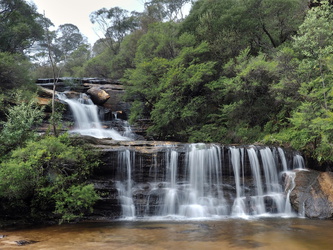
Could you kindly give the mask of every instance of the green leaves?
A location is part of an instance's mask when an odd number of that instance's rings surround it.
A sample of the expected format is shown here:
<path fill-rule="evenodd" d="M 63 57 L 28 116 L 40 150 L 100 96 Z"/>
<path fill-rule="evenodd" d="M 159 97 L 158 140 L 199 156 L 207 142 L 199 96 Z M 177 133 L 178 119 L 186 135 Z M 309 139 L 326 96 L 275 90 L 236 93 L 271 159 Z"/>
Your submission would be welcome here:
<path fill-rule="evenodd" d="M 94 186 L 91 184 L 83 184 L 79 185 L 74 185 L 70 186 L 67 190 L 62 190 L 52 195 L 53 199 L 56 201 L 54 213 L 62 215 L 62 220 L 69 221 L 83 216 L 84 212 L 92 212 L 92 207 L 99 197 L 94 190 Z"/>
<path fill-rule="evenodd" d="M 54 213 L 66 220 L 73 219 L 79 217 L 85 212 L 91 210 L 92 206 L 98 197 L 94 190 L 93 186 L 85 183 L 87 178 L 93 169 L 98 163 L 92 151 L 73 145 L 67 134 L 57 137 L 46 137 L 37 141 L 29 141 L 26 146 L 12 151 L 9 157 L 0 163 L 0 198 L 5 202 L 7 201 L 15 207 L 22 199 L 26 204 L 20 204 L 28 210 L 31 202 L 31 215 L 38 216 L 44 212 L 54 209 Z"/>
<path fill-rule="evenodd" d="M 43 32 L 43 28 L 40 22 L 41 16 L 33 5 L 29 4 L 25 1 L 21 0 L 2 0 L 0 3 L 0 52 L 19 53 L 23 54 L 24 50 L 32 46 L 33 42 L 37 40 L 42 39 Z"/>
<path fill-rule="evenodd" d="M 7 122 L 2 122 L 3 128 L 0 134 L 1 145 L 0 146 L 1 153 L 0 155 L 4 155 L 11 150 L 19 146 L 23 146 L 26 141 L 35 137 L 36 134 L 32 128 L 40 123 L 44 115 L 41 109 L 35 104 L 35 100 L 32 99 L 27 103 L 21 100 L 17 100 L 22 102 L 19 105 L 11 107 L 8 111 L 7 118 Z M 15 97 L 15 98 L 19 98 L 19 95 Z"/>

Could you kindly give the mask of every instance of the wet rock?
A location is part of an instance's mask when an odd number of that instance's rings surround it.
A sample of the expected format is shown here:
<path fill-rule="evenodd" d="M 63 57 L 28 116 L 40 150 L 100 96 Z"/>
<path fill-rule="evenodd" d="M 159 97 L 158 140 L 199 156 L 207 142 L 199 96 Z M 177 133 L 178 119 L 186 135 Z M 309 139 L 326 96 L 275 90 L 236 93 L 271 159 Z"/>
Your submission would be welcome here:
<path fill-rule="evenodd" d="M 293 208 L 300 214 L 310 218 L 328 219 L 333 217 L 333 173 L 329 172 L 322 172 L 311 170 L 305 171 L 297 171 L 295 179 L 295 187 L 290 195 L 290 200 Z"/>
<path fill-rule="evenodd" d="M 107 92 L 100 88 L 96 87 L 91 87 L 86 93 L 90 95 L 92 101 L 97 105 L 103 105 L 110 97 L 110 96 Z"/>
<path fill-rule="evenodd" d="M 39 241 L 27 240 L 18 240 L 20 241 L 15 241 L 17 245 L 21 246 L 31 244 L 37 243 Z"/>

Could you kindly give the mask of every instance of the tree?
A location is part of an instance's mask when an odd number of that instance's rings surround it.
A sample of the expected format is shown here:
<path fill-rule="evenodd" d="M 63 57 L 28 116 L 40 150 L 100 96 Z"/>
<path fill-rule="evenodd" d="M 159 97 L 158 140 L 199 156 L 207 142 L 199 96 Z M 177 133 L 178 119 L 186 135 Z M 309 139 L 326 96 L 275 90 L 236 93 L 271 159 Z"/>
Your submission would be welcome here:
<path fill-rule="evenodd" d="M 34 43 L 42 38 L 43 32 L 43 27 L 42 22 L 43 16 L 36 12 L 36 7 L 27 3 L 22 0 L 1 0 L 0 5 L 0 51 L 2 52 L 19 53 L 23 54 L 25 49 L 31 47 Z"/>
<path fill-rule="evenodd" d="M 305 1 L 301 0 L 285 0 L 281 1 L 275 0 L 247 0 L 243 1 L 239 0 L 199 0 L 194 5 L 189 15 L 182 24 L 182 31 L 191 33 L 196 35 L 199 41 L 206 41 L 210 44 L 212 59 L 219 60 L 222 64 L 239 55 L 240 51 L 249 48 L 252 55 L 256 55 L 260 51 L 268 53 L 272 50 L 291 38 L 301 23 L 306 12 L 307 7 Z"/>
<path fill-rule="evenodd" d="M 64 67 L 64 74 L 70 76 L 82 77 L 85 76 L 84 73 L 84 66 L 87 61 L 91 58 L 90 47 L 90 46 L 86 44 L 82 44 L 67 57 L 66 63 Z"/>
<path fill-rule="evenodd" d="M 251 32 L 257 39 L 258 46 L 262 47 L 266 50 L 272 47 L 276 48 L 286 41 L 291 39 L 292 36 L 296 34 L 297 29 L 302 23 L 308 8 L 306 1 L 294 0 L 260 0 L 262 1 L 254 0 L 250 0 L 245 3 L 247 7 L 247 11 L 250 15 L 254 23 L 258 30 L 252 30 Z"/>
<path fill-rule="evenodd" d="M 300 82 L 298 91 L 299 99 L 299 106 L 293 110 L 290 120 L 290 127 L 271 137 L 268 139 L 273 141 L 288 142 L 295 148 L 304 152 L 306 156 L 316 159 L 319 163 L 332 162 L 333 160 L 332 156 L 333 150 L 332 142 L 333 126 L 333 117 L 332 113 L 333 105 L 332 85 L 333 75 L 331 61 L 333 49 L 333 6 L 327 1 L 321 1 L 321 5 L 310 9 L 303 24 L 300 26 L 298 35 L 294 37 L 293 48 L 298 54 L 294 53 L 298 60 L 297 74 Z"/>
<path fill-rule="evenodd" d="M 137 20 L 135 15 L 129 15 L 127 10 L 122 9 L 118 7 L 116 7 L 109 9 L 103 8 L 99 10 L 94 12 L 90 14 L 90 19 L 93 24 L 97 23 L 101 31 L 106 39 L 105 41 L 111 51 L 113 51 L 114 55 L 118 54 L 120 47 L 120 45 L 126 35 L 135 30 L 138 26 Z"/>
<path fill-rule="evenodd" d="M 135 100 L 131 110 L 131 120 L 143 118 L 151 118 L 153 124 L 149 129 L 149 133 L 158 138 L 178 140 L 184 141 L 188 140 L 191 130 L 196 130 L 202 123 L 206 117 L 205 112 L 209 109 L 207 105 L 207 98 L 209 91 L 205 84 L 215 77 L 215 63 L 211 61 L 206 60 L 209 52 L 207 43 L 203 43 L 195 47 L 195 37 L 189 34 L 184 34 L 179 38 L 169 35 L 176 26 L 171 23 L 161 23 L 153 25 L 159 29 L 153 29 L 140 38 L 136 61 L 136 68 L 127 71 L 125 77 L 126 93 L 128 100 Z"/>
<path fill-rule="evenodd" d="M 323 96 L 323 105 L 327 110 L 328 106 L 327 93 L 330 89 L 326 86 L 331 74 L 327 67 L 327 60 L 333 52 L 333 45 L 332 41 L 333 37 L 333 29 L 331 25 L 333 24 L 333 19 L 332 6 L 326 1 L 322 1 L 322 5 L 310 10 L 304 22 L 300 27 L 298 35 L 295 38 L 294 46 L 301 54 L 303 58 L 301 66 L 305 71 L 310 70 L 312 78 L 317 78 L 316 80 L 321 83 L 320 88 L 318 85 L 314 90 L 312 86 L 310 92 L 320 91 Z"/>
<path fill-rule="evenodd" d="M 152 0 L 150 1 L 145 3 L 145 11 L 147 15 L 153 17 L 157 21 L 162 21 L 166 19 L 167 17 L 168 21 L 175 21 L 180 18 L 181 19 L 185 18 L 184 17 L 182 11 L 182 9 L 185 4 L 190 2 L 192 0 Z"/>
<path fill-rule="evenodd" d="M 66 62 L 66 58 L 77 49 L 82 45 L 84 44 L 84 40 L 83 36 L 75 25 L 71 24 L 63 24 L 65 25 L 60 25 L 56 32 L 56 35 L 55 44 L 58 48 L 62 55 L 62 59 Z"/>
<path fill-rule="evenodd" d="M 27 84 L 31 81 L 30 75 L 30 71 L 31 64 L 23 55 L 19 54 L 12 54 L 8 52 L 0 52 L 0 89 L 3 91 L 16 88 L 23 86 Z"/>

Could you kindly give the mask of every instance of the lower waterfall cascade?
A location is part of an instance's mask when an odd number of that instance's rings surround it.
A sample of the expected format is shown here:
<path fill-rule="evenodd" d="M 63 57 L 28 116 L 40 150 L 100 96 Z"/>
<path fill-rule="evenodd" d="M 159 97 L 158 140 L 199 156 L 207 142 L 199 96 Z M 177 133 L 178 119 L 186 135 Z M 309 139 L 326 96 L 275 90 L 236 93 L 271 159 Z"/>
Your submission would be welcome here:
<path fill-rule="evenodd" d="M 259 146 L 247 146 L 241 147 L 199 143 L 186 145 L 185 150 L 180 152 L 176 146 L 169 146 L 162 149 L 163 153 L 155 154 L 151 160 L 151 164 L 147 166 L 135 150 L 128 148 L 118 151 L 117 174 L 116 187 L 118 191 L 118 199 L 122 213 L 121 218 L 130 219 L 145 218 L 168 219 L 203 219 L 228 217 L 237 218 L 247 218 L 255 216 L 271 216 L 294 217 L 299 215 L 292 211 L 289 199 L 289 194 L 293 187 L 293 182 L 295 174 L 292 170 L 299 170 L 304 169 L 303 157 L 296 153 L 287 156 L 282 148 Z M 141 171 L 149 167 L 148 174 L 144 176 Z"/>

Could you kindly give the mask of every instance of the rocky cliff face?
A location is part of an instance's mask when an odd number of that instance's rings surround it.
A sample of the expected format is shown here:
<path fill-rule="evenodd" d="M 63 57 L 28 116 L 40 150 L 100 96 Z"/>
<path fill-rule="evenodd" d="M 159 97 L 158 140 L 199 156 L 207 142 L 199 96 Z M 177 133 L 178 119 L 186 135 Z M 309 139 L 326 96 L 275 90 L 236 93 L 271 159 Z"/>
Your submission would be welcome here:
<path fill-rule="evenodd" d="M 328 219 L 333 217 L 333 173 L 329 172 L 321 172 L 313 170 L 309 170 L 305 171 L 297 171 L 295 179 L 295 187 L 292 191 L 290 195 L 290 199 L 293 207 L 300 215 L 310 218 Z"/>

